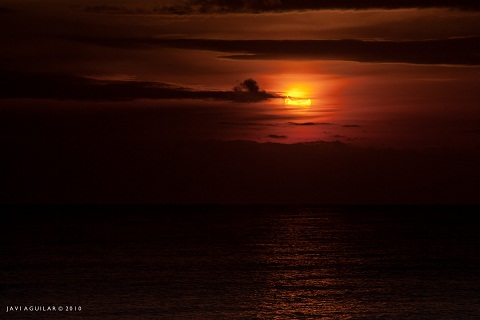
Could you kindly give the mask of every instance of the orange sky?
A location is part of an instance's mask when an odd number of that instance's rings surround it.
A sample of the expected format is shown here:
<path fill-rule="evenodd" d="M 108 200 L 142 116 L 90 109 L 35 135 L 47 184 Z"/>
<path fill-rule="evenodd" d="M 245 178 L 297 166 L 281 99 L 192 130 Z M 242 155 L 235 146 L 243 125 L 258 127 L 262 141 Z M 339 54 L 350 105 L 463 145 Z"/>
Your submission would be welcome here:
<path fill-rule="evenodd" d="M 222 128 L 217 134 L 218 139 L 244 138 L 259 141 L 296 142 L 322 140 L 371 145 L 430 147 L 443 145 L 476 148 L 480 118 L 478 84 L 479 67 L 474 52 L 464 66 L 454 43 L 441 46 L 447 50 L 437 57 L 436 51 L 416 52 L 415 43 L 406 45 L 404 41 L 420 41 L 419 48 L 431 40 L 469 39 L 480 35 L 480 11 L 443 8 L 405 8 L 392 10 L 378 9 L 349 10 L 331 9 L 296 11 L 267 11 L 278 3 L 266 2 L 265 12 L 250 13 L 248 6 L 230 11 L 219 6 L 209 8 L 210 12 L 177 15 L 167 13 L 166 8 L 176 2 L 141 1 L 134 4 L 126 1 L 21 1 L 4 0 L 3 5 L 1 39 L 6 49 L 0 55 L 10 73 L 21 72 L 20 78 L 29 73 L 65 75 L 101 81 L 118 81 L 138 86 L 145 82 L 204 91 L 229 91 L 243 80 L 253 78 L 266 93 L 283 97 L 296 91 L 313 101 L 310 107 L 294 108 L 285 106 L 281 97 L 246 106 L 242 109 L 232 102 L 224 102 L 226 109 L 231 108 L 230 122 L 248 121 L 266 125 L 260 134 L 250 126 L 224 128 L 224 114 L 208 113 L 209 123 Z M 309 43 L 299 43 L 302 49 L 296 50 L 293 43 L 273 51 L 259 41 L 259 54 L 240 40 L 331 40 L 335 42 L 320 45 L 333 52 L 321 55 L 323 48 L 308 50 Z M 367 48 L 331 49 L 341 38 L 366 42 Z M 227 43 L 195 44 L 180 42 L 161 42 L 167 39 L 200 39 L 234 41 Z M 331 123 L 328 130 L 322 126 L 285 126 L 289 122 Z M 389 46 L 405 46 L 405 49 L 374 49 L 367 47 L 389 40 Z M 42 93 L 28 94 L 28 85 L 19 85 L 25 92 L 17 95 L 28 98 Z M 165 107 L 165 99 L 151 102 L 131 102 Z M 212 101 L 193 102 L 209 111 Z M 195 7 L 184 6 L 182 10 L 197 10 L 203 2 L 198 0 Z M 300 1 L 299 5 L 311 6 L 311 1 Z M 148 97 L 134 96 L 134 100 L 144 100 Z M 398 50 L 405 50 L 403 54 L 395 55 Z M 465 47 L 464 51 L 467 55 L 471 47 Z M 285 0 L 285 7 L 293 4 Z M 236 51 L 233 46 L 244 46 Z M 264 123 L 256 118 L 269 120 Z"/>
<path fill-rule="evenodd" d="M 376 203 L 478 203 L 480 123 L 480 4 L 469 0 L 438 0 L 435 7 L 429 0 L 386 2 L 380 6 L 377 1 L 248 0 L 138 0 L 1 0 L 0 5 L 0 128 L 0 143 L 3 149 L 0 201 L 8 203 L 333 203 L 345 204 Z M 310 101 L 310 105 L 284 104 L 287 96 Z"/>

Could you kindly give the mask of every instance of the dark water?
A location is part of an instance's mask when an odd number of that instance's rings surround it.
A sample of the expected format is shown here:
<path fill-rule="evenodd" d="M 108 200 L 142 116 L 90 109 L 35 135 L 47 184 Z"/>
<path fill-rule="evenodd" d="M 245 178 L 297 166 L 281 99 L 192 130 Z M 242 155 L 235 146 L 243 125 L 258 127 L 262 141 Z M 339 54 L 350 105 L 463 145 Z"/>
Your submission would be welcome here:
<path fill-rule="evenodd" d="M 1 256 L 1 319 L 342 319 L 480 319 L 480 218 L 475 217 L 476 207 L 261 207 L 204 206 L 200 207 L 80 207 L 4 208 L 0 248 Z M 6 312 L 7 306 L 81 306 L 81 311 L 58 312 L 38 311 Z"/>

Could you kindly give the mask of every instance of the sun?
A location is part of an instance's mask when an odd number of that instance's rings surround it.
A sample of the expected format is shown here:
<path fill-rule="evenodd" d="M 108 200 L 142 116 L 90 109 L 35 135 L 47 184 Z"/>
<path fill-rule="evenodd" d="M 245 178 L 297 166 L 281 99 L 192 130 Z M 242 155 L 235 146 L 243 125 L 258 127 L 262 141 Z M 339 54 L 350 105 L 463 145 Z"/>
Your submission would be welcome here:
<path fill-rule="evenodd" d="M 309 86 L 301 84 L 295 84 L 288 88 L 286 91 L 285 105 L 296 106 L 310 106 L 312 103 L 310 96 L 311 94 L 311 89 Z"/>
<path fill-rule="evenodd" d="M 304 106 L 310 106 L 311 104 L 311 100 L 310 98 L 306 99 L 292 98 L 294 97 L 287 96 L 285 99 L 285 105 Z"/>

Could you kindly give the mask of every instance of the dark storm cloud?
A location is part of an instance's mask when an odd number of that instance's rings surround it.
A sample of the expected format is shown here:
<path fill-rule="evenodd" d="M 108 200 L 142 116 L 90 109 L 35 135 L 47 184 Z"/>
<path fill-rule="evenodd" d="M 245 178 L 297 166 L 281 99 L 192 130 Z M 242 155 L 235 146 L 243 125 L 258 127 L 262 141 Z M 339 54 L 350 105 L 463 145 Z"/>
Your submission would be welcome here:
<path fill-rule="evenodd" d="M 224 40 L 202 39 L 164 39 L 142 38 L 104 39 L 88 39 L 82 38 L 77 40 L 93 43 L 98 45 L 125 48 L 144 48 L 157 46 L 171 48 L 214 51 L 233 54 L 224 56 L 223 58 L 243 60 L 341 60 L 363 62 L 427 64 L 480 65 L 480 37 L 465 37 L 448 39 L 408 41 L 378 41 L 356 40 Z"/>
<path fill-rule="evenodd" d="M 247 12 L 258 13 L 271 11 L 276 12 L 304 10 L 343 9 L 388 9 L 411 8 L 423 8 L 442 7 L 469 10 L 476 10 L 480 9 L 480 5 L 479 1 L 465 0 L 397 0 L 393 1 L 375 0 L 360 1 L 356 0 L 339 0 L 335 1 L 327 0 L 265 0 L 261 1 L 247 0 L 238 0 L 234 1 L 228 0 L 188 0 L 176 5 L 162 7 L 162 11 L 174 14 L 190 14 L 213 13 L 228 13 Z"/>
<path fill-rule="evenodd" d="M 258 102 L 277 97 L 263 91 L 250 92 L 194 90 L 187 88 L 164 83 L 139 81 L 104 81 L 73 75 L 53 73 L 24 73 L 8 71 L 0 72 L 0 98 L 29 98 L 52 99 L 85 100 L 126 101 L 140 99 L 207 99 L 243 102 Z"/>

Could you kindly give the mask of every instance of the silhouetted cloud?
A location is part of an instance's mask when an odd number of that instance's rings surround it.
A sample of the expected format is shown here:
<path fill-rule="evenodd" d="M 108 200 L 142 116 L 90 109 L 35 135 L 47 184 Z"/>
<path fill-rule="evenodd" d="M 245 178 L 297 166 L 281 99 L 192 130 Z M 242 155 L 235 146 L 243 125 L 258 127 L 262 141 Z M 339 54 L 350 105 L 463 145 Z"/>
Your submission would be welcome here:
<path fill-rule="evenodd" d="M 257 82 L 253 79 L 250 78 L 245 80 L 236 86 L 234 87 L 234 91 L 237 92 L 241 92 L 258 93 L 259 91 L 259 87 Z"/>
<path fill-rule="evenodd" d="M 93 6 L 88 6 L 84 8 L 87 13 L 115 14 L 150 14 L 161 13 L 165 11 L 157 9 L 159 8 L 134 7 L 123 6 L 115 5 L 97 5 Z"/>
<path fill-rule="evenodd" d="M 233 54 L 224 56 L 221 58 L 244 60 L 340 60 L 364 62 L 428 64 L 480 65 L 480 37 L 459 38 L 432 40 L 404 41 L 330 40 L 231 40 L 197 39 L 164 39 L 142 38 L 102 39 L 77 39 L 104 46 L 111 46 L 125 48 L 145 48 L 158 46 L 171 48 L 214 51 Z"/>
<path fill-rule="evenodd" d="M 346 0 L 339 0 L 335 1 L 327 0 L 258 0 L 254 1 L 250 0 L 186 0 L 170 5 L 161 6 L 159 5 L 147 7 L 131 6 L 103 5 L 89 6 L 85 7 L 86 11 L 92 13 L 135 14 L 176 14 L 180 15 L 189 14 L 232 13 L 252 13 L 275 12 L 313 10 L 336 9 L 356 9 L 360 10 L 369 9 L 389 9 L 412 8 L 428 8 L 441 7 L 465 10 L 480 10 L 480 3 L 470 0 L 407 0 L 393 1 L 371 0 L 364 1 Z"/>
<path fill-rule="evenodd" d="M 460 9 L 477 10 L 480 8 L 480 3 L 469 0 L 462 0 L 458 1 L 452 0 L 439 0 L 435 1 L 429 0 L 409 0 L 393 1 L 371 0 L 364 1 L 346 0 L 339 0 L 335 1 L 325 0 L 265 0 L 261 1 L 239 0 L 234 1 L 228 0 L 190 0 L 164 8 L 165 11 L 176 14 L 209 13 L 248 12 L 258 13 L 269 11 L 317 10 L 326 9 L 370 9 L 374 8 L 387 9 L 412 8 L 443 7 Z"/>
<path fill-rule="evenodd" d="M 234 122 L 229 121 L 225 122 L 221 122 L 221 124 L 239 126 L 250 126 L 267 127 L 278 127 L 281 125 L 274 123 L 266 123 L 248 122 Z"/>
<path fill-rule="evenodd" d="M 324 122 L 325 123 L 311 122 L 288 122 L 287 125 L 296 126 L 317 126 L 332 125 L 332 123 L 328 123 Z"/>
<path fill-rule="evenodd" d="M 176 14 L 180 15 L 185 14 L 214 13 L 227 13 L 250 12 L 254 12 L 256 13 L 269 11 L 271 10 L 280 11 L 282 6 L 282 0 L 258 0 L 254 1 L 246 0 L 237 1 L 221 0 L 189 0 L 171 5 L 159 6 L 161 5 L 141 7 L 137 5 L 133 6 L 113 5 L 102 5 L 86 6 L 85 11 L 89 13 L 127 14 Z"/>
<path fill-rule="evenodd" d="M 236 101 L 252 102 L 266 100 L 265 97 L 268 97 L 268 95 L 265 91 L 261 91 L 258 84 L 256 80 L 249 78 L 236 85 L 233 90 L 236 95 Z M 276 96 L 270 95 L 271 99 Z"/>
<path fill-rule="evenodd" d="M 288 137 L 284 135 L 269 134 L 271 135 L 268 135 L 269 138 L 278 139 L 285 139 Z"/>
<path fill-rule="evenodd" d="M 341 127 L 350 128 L 357 128 L 362 126 L 358 125 L 352 124 L 354 125 L 346 124 L 348 125 L 344 125 Z"/>
<path fill-rule="evenodd" d="M 89 100 L 126 101 L 140 99 L 207 99 L 243 102 L 258 102 L 277 97 L 264 91 L 249 91 L 252 87 L 248 90 L 239 92 L 235 91 L 193 90 L 193 89 L 160 82 L 132 81 L 113 81 L 99 80 L 73 75 L 53 73 L 24 73 L 8 71 L 0 72 L 0 98 L 41 98 L 56 99 Z M 251 86 L 250 81 L 246 82 Z"/>
<path fill-rule="evenodd" d="M 253 122 L 223 122 L 223 124 L 233 125 L 248 126 L 270 127 L 281 127 L 302 126 L 327 126 L 334 125 L 333 123 L 325 122 L 296 122 L 288 121 L 290 122 L 282 123 L 275 123 Z"/>
<path fill-rule="evenodd" d="M 176 14 L 208 13 L 248 12 L 263 12 L 273 10 L 280 10 L 282 6 L 282 0 L 259 0 L 255 1 L 245 0 L 190 0 L 182 2 L 182 3 L 164 7 L 164 10 Z"/>

